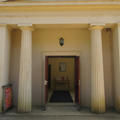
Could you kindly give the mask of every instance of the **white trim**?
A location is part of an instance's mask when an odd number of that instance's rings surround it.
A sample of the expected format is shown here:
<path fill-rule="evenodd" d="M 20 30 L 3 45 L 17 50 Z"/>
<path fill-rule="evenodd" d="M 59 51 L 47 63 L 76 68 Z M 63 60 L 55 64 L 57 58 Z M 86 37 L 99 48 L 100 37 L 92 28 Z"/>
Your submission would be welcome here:
<path fill-rule="evenodd" d="M 94 24 L 90 24 L 90 26 L 105 26 L 105 24 L 101 23 L 103 24 L 99 23 L 92 23 Z"/>
<path fill-rule="evenodd" d="M 79 51 L 73 50 L 68 50 L 66 51 L 44 51 L 42 52 L 43 56 L 80 56 L 80 51 L 78 50 Z"/>
<path fill-rule="evenodd" d="M 0 6 L 12 6 L 10 7 L 19 6 L 54 6 L 58 5 L 56 6 L 67 5 L 120 5 L 120 2 L 54 2 L 56 3 L 52 2 L 36 2 L 32 3 L 34 2 L 27 3 L 29 2 L 24 3 L 26 2 L 21 3 L 23 2 L 8 2 L 4 3 L 2 2 L 1 1 Z"/>
<path fill-rule="evenodd" d="M 28 26 L 32 27 L 32 24 L 26 24 L 28 23 L 24 24 L 20 24 L 16 25 L 19 27 L 23 26 L 28 27 Z"/>
<path fill-rule="evenodd" d="M 83 16 L 79 17 L 81 16 L 75 17 L 77 16 L 73 17 L 72 16 L 70 17 L 56 17 L 53 16 L 49 17 L 0 17 L 0 24 L 23 24 L 21 23 L 25 24 L 23 23 L 34 24 L 90 24 L 97 23 L 110 24 L 119 23 L 120 21 L 120 16 L 115 16 L 117 17 L 113 16 L 107 17 L 108 16 L 104 17 L 101 16 L 97 17 L 92 17 L 94 16 L 88 17 L 90 16 L 82 17 Z"/>

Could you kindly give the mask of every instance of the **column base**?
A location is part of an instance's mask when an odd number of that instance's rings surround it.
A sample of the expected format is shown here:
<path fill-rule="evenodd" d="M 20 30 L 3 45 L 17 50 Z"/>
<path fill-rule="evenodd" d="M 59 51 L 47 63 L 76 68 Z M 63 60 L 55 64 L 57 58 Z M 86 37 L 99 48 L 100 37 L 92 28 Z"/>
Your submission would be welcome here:
<path fill-rule="evenodd" d="M 91 112 L 99 114 L 105 113 L 106 112 L 106 108 L 104 100 L 103 103 L 101 100 L 100 103 L 96 102 L 93 103 L 91 107 Z"/>
<path fill-rule="evenodd" d="M 23 103 L 18 103 L 18 112 L 21 113 L 28 113 L 32 112 L 32 108 L 31 104 L 27 103 L 21 104 Z"/>
<path fill-rule="evenodd" d="M 18 112 L 21 113 L 29 113 L 33 111 L 31 109 L 29 110 L 22 109 L 18 109 Z"/>
<path fill-rule="evenodd" d="M 92 107 L 91 112 L 98 114 L 102 114 L 106 112 L 105 108 L 93 108 Z"/>

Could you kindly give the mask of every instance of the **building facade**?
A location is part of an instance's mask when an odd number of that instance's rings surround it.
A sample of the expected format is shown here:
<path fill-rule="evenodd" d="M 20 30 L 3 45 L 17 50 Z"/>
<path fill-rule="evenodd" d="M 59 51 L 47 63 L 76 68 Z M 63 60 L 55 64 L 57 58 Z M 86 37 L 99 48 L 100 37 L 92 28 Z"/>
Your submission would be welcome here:
<path fill-rule="evenodd" d="M 34 1 L 30 0 L 11 0 L 9 1 L 1 0 L 0 5 L 0 110 L 2 113 L 2 101 L 3 97 L 2 92 L 2 86 L 7 84 L 12 83 L 13 87 L 14 103 L 18 108 L 18 112 L 31 112 L 32 108 L 32 105 L 45 105 L 45 87 L 46 83 L 45 76 L 45 56 L 80 56 L 80 72 L 79 70 L 80 77 L 79 88 L 80 100 L 80 106 L 90 107 L 92 112 L 100 113 L 104 113 L 108 107 L 114 107 L 119 113 L 120 109 L 120 66 L 120 0 L 95 0 L 90 2 L 89 0 L 59 1 L 44 1 L 38 0 Z M 59 38 L 63 37 L 65 44 L 61 47 L 59 44 Z"/>

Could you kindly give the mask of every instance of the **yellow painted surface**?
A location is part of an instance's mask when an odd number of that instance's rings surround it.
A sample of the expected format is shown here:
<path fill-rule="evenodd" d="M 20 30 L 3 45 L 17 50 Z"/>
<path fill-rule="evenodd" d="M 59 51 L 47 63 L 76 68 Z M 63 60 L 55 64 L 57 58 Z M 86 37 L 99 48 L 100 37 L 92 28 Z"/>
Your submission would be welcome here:
<path fill-rule="evenodd" d="M 75 82 L 74 73 L 74 58 L 49 58 L 48 61 L 49 59 L 49 63 L 51 66 L 51 87 L 53 91 L 55 88 L 55 79 L 60 79 L 58 78 L 64 77 L 66 81 L 68 77 L 70 88 L 70 90 L 74 90 L 74 80 Z M 61 63 L 65 63 L 66 67 L 66 68 L 65 72 L 61 72 L 59 69 L 59 64 Z M 69 88 L 68 87 L 67 85 L 59 86 L 61 85 L 56 85 L 56 89 L 64 90 Z"/>
<path fill-rule="evenodd" d="M 27 12 L 42 11 L 42 12 L 45 11 L 67 11 L 65 10 L 71 11 L 71 10 L 73 11 L 78 10 L 76 11 L 81 10 L 103 10 L 101 11 L 106 10 L 120 10 L 120 4 L 109 4 L 109 2 L 120 2 L 120 0 L 96 0 L 88 1 L 84 0 L 80 1 L 30 1 L 19 0 L 15 1 L 5 2 L 0 3 L 4 6 L 0 6 L 0 12 L 4 11 L 5 12 Z M 103 4 L 106 2 L 108 2 L 108 4 Z M 69 4 L 69 3 L 73 3 L 74 4 Z M 37 4 L 37 5 L 35 4 L 36 2 Z M 67 4 L 68 2 L 68 6 Z"/>
<path fill-rule="evenodd" d="M 32 54 L 32 61 L 33 59 L 32 66 L 32 85 L 33 105 L 40 105 L 42 100 L 43 89 L 40 83 L 41 83 L 42 79 L 43 63 L 43 52 L 48 51 L 53 51 L 57 52 L 64 51 L 76 51 L 80 53 L 80 83 L 81 105 L 84 106 L 90 106 L 90 91 L 91 87 L 90 82 L 90 32 L 88 29 L 74 28 L 46 28 L 42 29 L 36 29 L 33 33 L 33 44 L 32 49 L 33 47 Z M 112 87 L 110 87 L 112 83 L 112 76 L 111 78 L 112 71 L 111 58 L 112 56 L 111 49 L 112 44 L 110 34 L 104 32 L 103 37 L 104 37 L 103 42 L 103 51 L 105 58 L 104 56 L 105 74 L 105 82 L 107 102 L 108 106 L 112 106 L 112 96 L 111 98 Z M 11 60 L 11 71 L 10 78 L 12 82 L 14 87 L 14 91 L 16 91 L 18 84 L 19 59 L 20 43 L 20 31 L 19 33 L 18 30 L 13 32 L 12 37 L 12 41 Z M 59 44 L 59 37 L 63 37 L 65 41 L 64 40 L 65 44 L 62 48 Z M 15 95 L 17 95 L 17 92 L 15 92 Z M 15 100 L 16 101 L 17 97 Z"/>
<path fill-rule="evenodd" d="M 117 5 L 84 5 L 86 6 L 82 5 L 84 6 L 80 5 L 76 6 L 75 5 L 69 6 L 64 6 L 66 5 L 62 6 L 58 5 L 60 6 L 55 5 L 57 6 L 25 6 L 27 7 L 23 6 L 17 6 L 11 7 L 13 6 L 9 7 L 10 6 L 4 7 L 0 7 L 0 12 L 8 13 L 12 12 L 10 13 L 29 12 L 39 12 L 37 11 L 41 12 L 46 11 L 46 12 L 53 11 L 78 11 L 82 10 L 87 11 L 92 10 L 90 11 L 98 10 L 96 11 L 110 10 L 114 11 L 115 10 L 120 10 L 120 6 L 119 4 Z"/>

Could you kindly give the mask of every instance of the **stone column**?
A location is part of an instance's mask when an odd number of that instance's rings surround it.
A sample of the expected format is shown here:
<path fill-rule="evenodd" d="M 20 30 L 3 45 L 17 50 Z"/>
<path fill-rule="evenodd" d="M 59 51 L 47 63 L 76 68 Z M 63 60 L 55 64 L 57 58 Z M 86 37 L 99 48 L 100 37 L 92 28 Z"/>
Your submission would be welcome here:
<path fill-rule="evenodd" d="M 20 63 L 19 80 L 18 98 L 18 112 L 31 112 L 32 108 L 32 86 L 31 88 L 32 80 L 32 29 L 33 31 L 32 26 L 22 26 L 20 27 L 22 32 L 21 43 L 21 48 Z"/>
<path fill-rule="evenodd" d="M 8 26 L 6 25 L 0 25 L 0 112 L 2 112 L 2 105 L 3 93 L 2 86 L 7 85 L 9 82 L 9 65 L 10 59 L 9 61 L 10 57 L 10 33 L 8 29 Z"/>
<path fill-rule="evenodd" d="M 105 111 L 105 96 L 104 79 L 103 62 L 102 43 L 102 30 L 103 26 L 101 25 L 93 25 L 90 27 L 91 33 L 91 111 L 97 113 L 104 113 Z"/>
<path fill-rule="evenodd" d="M 118 25 L 115 25 L 113 32 L 113 43 L 114 57 L 114 94 L 115 108 L 119 113 L 120 111 L 120 24 L 116 24 Z"/>

